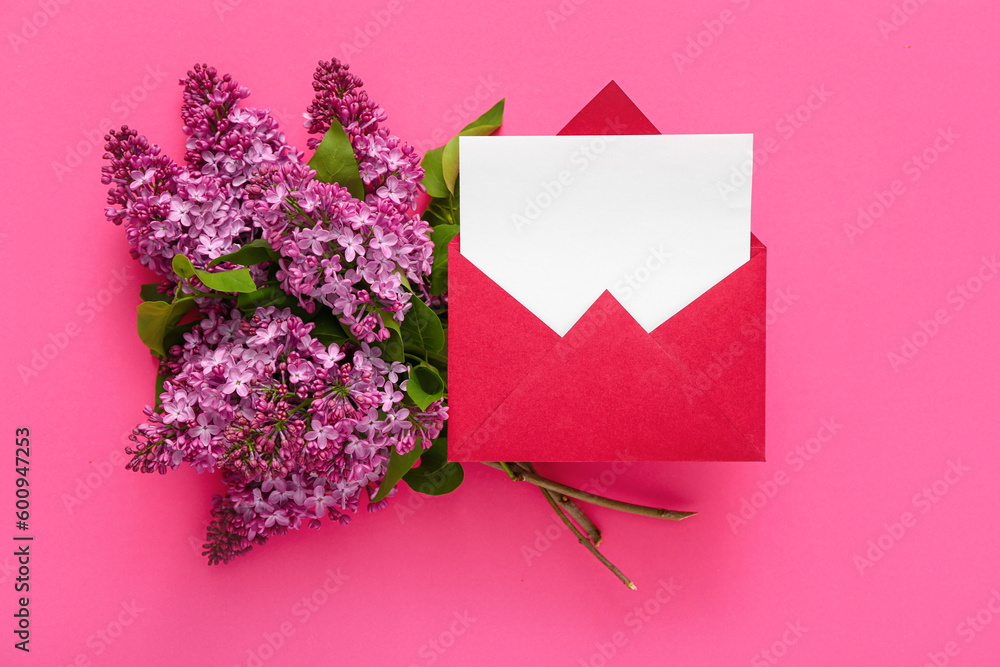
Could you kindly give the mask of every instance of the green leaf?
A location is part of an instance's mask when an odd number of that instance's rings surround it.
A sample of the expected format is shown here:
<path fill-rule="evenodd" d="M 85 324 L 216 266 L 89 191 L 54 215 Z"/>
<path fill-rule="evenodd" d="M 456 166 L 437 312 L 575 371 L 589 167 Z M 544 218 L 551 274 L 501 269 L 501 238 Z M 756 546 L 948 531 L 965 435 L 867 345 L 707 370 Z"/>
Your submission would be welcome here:
<path fill-rule="evenodd" d="M 472 134 L 472 131 L 481 128 L 486 128 L 487 131 L 478 133 L 479 134 L 490 134 L 502 125 L 505 104 L 505 97 L 494 105 L 475 120 L 464 127 L 460 134 Z"/>
<path fill-rule="evenodd" d="M 187 279 L 194 276 L 196 271 L 190 260 L 184 254 L 176 254 L 172 260 L 172 267 L 175 274 L 182 279 Z"/>
<path fill-rule="evenodd" d="M 431 276 L 431 294 L 435 296 L 442 294 L 447 291 L 448 259 L 448 245 L 459 230 L 459 226 L 446 224 L 435 227 L 429 236 L 434 244 L 434 258 Z"/>
<path fill-rule="evenodd" d="M 425 473 L 430 473 L 438 471 L 447 464 L 447 438 L 444 431 L 438 438 L 434 439 L 431 447 L 423 452 L 420 457 L 420 469 Z"/>
<path fill-rule="evenodd" d="M 182 325 L 172 326 L 167 327 L 163 340 L 163 347 L 164 351 L 168 351 L 175 345 L 184 345 L 183 335 L 192 331 L 199 321 L 195 320 Z"/>
<path fill-rule="evenodd" d="M 194 306 L 194 299 L 190 297 L 185 297 L 172 303 L 157 301 L 143 302 L 137 306 L 137 329 L 140 339 L 154 352 L 161 356 L 165 356 L 164 345 L 164 337 L 168 327 L 177 321 Z"/>
<path fill-rule="evenodd" d="M 444 180 L 442 170 L 442 155 L 444 146 L 427 151 L 421 162 L 421 166 L 425 172 L 423 183 L 429 195 L 435 198 L 445 198 L 450 195 L 450 191 Z"/>
<path fill-rule="evenodd" d="M 195 274 L 206 287 L 221 292 L 227 292 L 250 293 L 256 291 L 256 286 L 247 267 L 227 271 L 211 272 L 195 269 Z"/>
<path fill-rule="evenodd" d="M 452 492 L 460 486 L 464 478 L 464 471 L 460 463 L 450 462 L 434 472 L 424 472 L 423 467 L 413 468 L 403 476 L 403 480 L 412 490 L 426 495 L 437 496 Z"/>
<path fill-rule="evenodd" d="M 240 309 L 249 312 L 261 307 L 274 306 L 280 308 L 284 308 L 289 307 L 298 303 L 296 299 L 288 295 L 279 287 L 275 285 L 270 285 L 252 292 L 238 294 L 237 304 Z"/>
<path fill-rule="evenodd" d="M 352 338 L 342 326 L 338 318 L 331 313 L 327 309 L 322 309 L 306 320 L 312 322 L 314 326 L 310 335 L 318 340 L 328 346 L 333 343 L 341 346 Z"/>
<path fill-rule="evenodd" d="M 317 180 L 326 183 L 336 183 L 347 189 L 355 199 L 363 200 L 365 195 L 365 187 L 361 178 L 358 163 L 350 139 L 346 134 L 343 128 L 336 119 L 331 119 L 331 125 L 308 164 L 317 172 Z"/>
<path fill-rule="evenodd" d="M 162 375 L 158 373 L 156 377 L 155 386 L 154 407 L 154 411 L 158 410 L 161 404 L 160 395 L 162 394 L 164 382 L 167 376 Z"/>
<path fill-rule="evenodd" d="M 434 245 L 434 265 L 442 261 L 447 263 L 447 247 L 450 242 L 459 232 L 459 225 L 439 225 L 432 230 L 430 237 Z"/>
<path fill-rule="evenodd" d="M 401 335 L 404 345 L 408 346 L 414 346 L 432 353 L 437 353 L 442 349 L 445 343 L 444 331 L 440 320 L 436 313 L 432 310 L 417 297 L 413 297 L 410 301 L 412 305 L 400 327 Z"/>
<path fill-rule="evenodd" d="M 433 203 L 440 200 L 432 200 L 430 205 L 426 208 L 424 212 L 420 214 L 420 217 L 432 227 L 436 227 L 445 224 L 451 224 L 449 218 L 445 217 L 446 213 L 441 209 L 433 206 Z"/>
<path fill-rule="evenodd" d="M 244 268 L 212 273 L 204 270 L 196 269 L 188 258 L 181 253 L 173 257 L 172 264 L 173 272 L 182 279 L 187 279 L 196 276 L 207 288 L 222 292 L 238 292 L 242 293 L 255 291 L 256 287 L 248 269 Z"/>
<path fill-rule="evenodd" d="M 372 498 L 372 502 L 377 502 L 385 498 L 387 495 L 413 466 L 424 450 L 419 443 L 407 454 L 399 454 L 394 447 L 391 451 L 386 473 L 376 495 Z"/>
<path fill-rule="evenodd" d="M 411 367 L 407 383 L 406 392 L 421 410 L 426 410 L 428 406 L 444 396 L 445 384 L 436 369 L 429 365 L 421 363 L 421 364 Z"/>
<path fill-rule="evenodd" d="M 449 192 L 454 192 L 454 187 L 459 171 L 459 136 L 483 136 L 491 134 L 501 126 L 505 100 L 502 99 L 478 118 L 469 124 L 446 144 L 442 153 L 442 178 Z"/>
<path fill-rule="evenodd" d="M 380 312 L 383 324 L 390 332 L 389 338 L 376 344 L 383 350 L 383 359 L 390 361 L 404 362 L 405 357 L 405 347 L 402 338 L 400 324 L 392 318 L 392 313 L 387 311 Z"/>
<path fill-rule="evenodd" d="M 412 293 L 413 289 L 409 280 L 405 272 L 401 269 L 396 269 L 394 273 L 399 276 L 402 286 L 408 291 Z"/>
<path fill-rule="evenodd" d="M 258 239 L 250 243 L 244 245 L 236 251 L 217 257 L 209 262 L 208 267 L 213 267 L 224 262 L 229 262 L 243 266 L 249 266 L 278 259 L 279 257 L 278 253 L 274 251 L 269 242 L 265 239 Z"/>
<path fill-rule="evenodd" d="M 379 342 L 378 345 L 383 352 L 382 357 L 384 360 L 392 362 L 403 362 L 405 359 L 405 347 L 403 343 L 398 329 L 390 329 L 390 337 L 384 341 Z"/>
<path fill-rule="evenodd" d="M 140 288 L 140 298 L 144 301 L 162 301 L 169 302 L 173 299 L 170 295 L 161 293 L 158 290 L 160 283 L 150 283 L 146 284 L 142 284 Z"/>

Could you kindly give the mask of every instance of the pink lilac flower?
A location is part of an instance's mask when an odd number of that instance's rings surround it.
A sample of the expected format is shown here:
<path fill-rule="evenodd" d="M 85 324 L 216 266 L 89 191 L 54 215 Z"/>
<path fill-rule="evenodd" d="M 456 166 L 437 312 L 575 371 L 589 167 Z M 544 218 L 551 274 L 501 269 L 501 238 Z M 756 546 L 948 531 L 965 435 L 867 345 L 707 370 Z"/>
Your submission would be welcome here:
<path fill-rule="evenodd" d="M 185 87 L 182 114 L 187 141 L 186 166 L 182 167 L 160 153 L 160 148 L 126 127 L 106 135 L 106 165 L 102 170 L 104 183 L 113 186 L 109 192 L 107 218 L 117 224 L 124 224 L 133 256 L 167 280 L 172 280 L 171 260 L 175 254 L 186 254 L 199 269 L 216 257 L 226 254 L 261 236 L 244 209 L 251 194 L 243 186 L 261 165 L 301 161 L 301 154 L 288 146 L 274 119 L 266 111 L 240 108 L 239 102 L 250 94 L 227 75 L 220 78 L 214 69 L 198 64 L 181 83 Z"/>
<path fill-rule="evenodd" d="M 430 440 L 439 435 L 448 410 L 438 402 L 415 415 L 400 406 L 402 378 L 379 358 L 379 349 L 357 349 L 349 358 L 336 344 L 324 345 L 310 335 L 313 327 L 285 309 L 260 308 L 250 318 L 217 303 L 205 306 L 205 318 L 186 336 L 184 345 L 172 348 L 159 412 L 147 409 L 148 421 L 134 429 L 129 468 L 145 472 L 173 470 L 185 462 L 207 471 L 221 468 L 230 487 L 229 501 L 217 503 L 216 508 L 230 508 L 239 515 L 216 523 L 245 527 L 247 544 L 259 537 L 269 537 L 299 526 L 308 513 L 316 516 L 316 504 L 304 502 L 317 486 L 338 490 L 322 506 L 340 508 L 329 516 L 341 520 L 342 510 L 357 506 L 362 491 L 372 495 L 384 475 L 390 451 L 410 452 L 419 438 Z M 301 495 L 290 493 L 276 501 L 273 494 L 265 499 L 254 491 L 281 480 L 285 490 L 305 489 Z M 217 560 L 228 560 L 220 550 Z M 248 361 L 248 349 L 257 353 Z"/>
<path fill-rule="evenodd" d="M 157 408 L 145 408 L 146 422 L 135 428 L 129 469 L 164 473 L 186 462 L 200 472 L 221 471 L 228 493 L 214 498 L 206 552 L 211 563 L 225 562 L 272 537 L 302 526 L 319 527 L 324 516 L 346 524 L 365 493 L 370 500 L 382 481 L 391 452 L 406 453 L 440 435 L 448 411 L 440 400 L 422 411 L 403 406 L 407 366 L 381 359 L 381 349 L 368 344 L 387 339 L 391 320 L 402 322 L 413 298 L 426 298 L 433 251 L 428 225 L 413 212 L 423 176 L 415 150 L 380 126 L 386 115 L 361 89 L 361 81 L 336 60 L 321 63 L 314 78 L 316 97 L 306 114 L 309 133 L 322 135 L 336 118 L 351 139 L 366 188 L 363 199 L 355 199 L 343 186 L 319 182 L 302 154 L 289 145 L 268 112 L 242 106 L 250 91 L 205 65 L 196 65 L 184 81 L 182 118 L 187 139 L 184 167 L 128 127 L 108 134 L 102 181 L 109 186 L 107 218 L 124 227 L 133 256 L 164 278 L 159 291 L 169 295 L 176 281 L 170 265 L 175 254 L 185 253 L 197 268 L 252 241 L 265 238 L 280 255 L 278 262 L 250 267 L 257 285 L 273 279 L 310 314 L 326 308 L 361 341 L 360 345 L 323 344 L 311 334 L 314 326 L 288 310 L 266 307 L 246 315 L 221 298 L 201 297 L 196 301 L 203 318 L 170 349 L 159 370 L 165 377 Z M 369 511 L 384 507 L 385 500 L 368 504 Z"/>

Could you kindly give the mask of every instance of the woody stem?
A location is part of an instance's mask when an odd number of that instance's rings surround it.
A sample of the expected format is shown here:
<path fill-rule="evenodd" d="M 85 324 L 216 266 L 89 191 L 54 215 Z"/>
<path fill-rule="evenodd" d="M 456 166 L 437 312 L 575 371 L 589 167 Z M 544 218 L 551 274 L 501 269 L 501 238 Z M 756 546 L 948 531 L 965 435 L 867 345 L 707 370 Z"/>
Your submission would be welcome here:
<path fill-rule="evenodd" d="M 577 538 L 580 544 L 584 545 L 588 550 L 631 590 L 636 590 L 635 584 L 626 576 L 598 550 L 591 540 L 586 537 L 573 523 L 568 517 L 554 498 L 555 494 L 551 491 L 541 486 L 540 490 L 563 522 L 574 534 Z"/>
<path fill-rule="evenodd" d="M 596 546 L 600 545 L 602 538 L 601 532 L 577 504 L 571 499 L 565 495 L 554 492 L 548 492 L 550 496 L 569 517 L 573 519 L 578 526 L 586 533 L 590 541 Z M 538 474 L 533 465 L 529 462 L 521 462 L 520 465 L 532 473 Z"/>
<path fill-rule="evenodd" d="M 685 512 L 639 505 L 613 499 L 583 491 L 548 479 L 528 470 L 518 463 L 505 462 L 514 481 L 525 481 L 565 496 L 596 505 L 638 515 L 670 520 L 680 520 L 696 514 L 695 512 Z M 490 462 L 484 462 L 487 466 L 507 471 L 500 463 Z"/>

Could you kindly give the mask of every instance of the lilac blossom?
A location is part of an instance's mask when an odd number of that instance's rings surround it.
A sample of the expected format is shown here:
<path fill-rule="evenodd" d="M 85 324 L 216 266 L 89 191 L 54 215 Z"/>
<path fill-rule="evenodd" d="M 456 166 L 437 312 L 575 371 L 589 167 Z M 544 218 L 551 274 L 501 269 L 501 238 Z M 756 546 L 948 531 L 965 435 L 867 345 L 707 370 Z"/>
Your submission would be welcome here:
<path fill-rule="evenodd" d="M 323 516 L 346 524 L 364 496 L 374 497 L 392 452 L 403 454 L 438 437 L 448 413 L 441 400 L 421 411 L 404 397 L 408 366 L 385 359 L 376 343 L 387 339 L 394 324 L 402 322 L 414 298 L 426 298 L 433 257 L 428 225 L 414 211 L 423 176 L 416 151 L 382 127 L 386 114 L 363 92 L 361 81 L 335 60 L 320 63 L 313 80 L 316 97 L 305 115 L 308 132 L 322 136 L 334 120 L 343 126 L 352 144 L 366 190 L 361 200 L 337 184 L 320 183 L 300 152 L 290 146 L 269 112 L 244 106 L 249 90 L 209 66 L 196 65 L 183 80 L 182 127 L 187 139 L 183 166 L 127 126 L 108 134 L 102 180 L 109 187 L 107 218 L 124 229 L 133 257 L 162 277 L 161 292 L 170 295 L 177 281 L 172 271 L 172 257 L 183 253 L 198 268 L 255 240 L 266 239 L 280 259 L 250 268 L 257 285 L 278 284 L 305 312 L 271 306 L 244 313 L 222 296 L 197 298 L 200 319 L 167 354 L 159 369 L 165 379 L 156 407 L 145 408 L 146 421 L 133 431 L 130 470 L 164 473 L 186 463 L 200 472 L 221 471 L 228 493 L 214 498 L 206 554 L 211 562 L 225 562 L 274 536 L 303 526 L 320 527 Z M 358 340 L 342 344 L 321 342 L 308 319 L 319 311 L 336 317 Z M 369 511 L 384 506 L 385 500 L 368 504 Z"/>

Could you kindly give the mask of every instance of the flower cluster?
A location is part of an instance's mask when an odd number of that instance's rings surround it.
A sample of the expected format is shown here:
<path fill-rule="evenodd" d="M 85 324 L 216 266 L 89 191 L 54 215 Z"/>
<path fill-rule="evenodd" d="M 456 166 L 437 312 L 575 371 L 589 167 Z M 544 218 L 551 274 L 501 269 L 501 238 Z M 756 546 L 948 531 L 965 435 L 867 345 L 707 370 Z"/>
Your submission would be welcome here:
<path fill-rule="evenodd" d="M 402 322 L 411 295 L 405 286 L 408 282 L 420 285 L 431 270 L 433 250 L 428 224 L 412 214 L 424 174 L 415 150 L 377 124 L 386 117 L 360 88 L 361 81 L 337 61 L 321 62 L 313 79 L 316 98 L 306 114 L 309 133 L 325 133 L 333 121 L 341 124 L 351 141 L 365 188 L 364 201 L 355 200 L 345 188 L 316 181 L 311 169 L 299 163 L 260 168 L 252 189 L 260 195 L 256 208 L 259 223 L 273 247 L 281 254 L 279 278 L 286 293 L 297 297 L 306 311 L 313 312 L 318 302 L 332 309 L 361 341 L 372 342 L 387 339 L 386 316 Z M 310 145 L 316 147 L 320 141 L 311 138 Z"/>
<path fill-rule="evenodd" d="M 225 562 L 271 537 L 306 524 L 317 528 L 324 517 L 346 523 L 366 492 L 370 500 L 384 477 L 391 452 L 405 454 L 439 436 L 448 413 L 441 400 L 420 411 L 405 395 L 409 367 L 384 358 L 380 344 L 411 307 L 412 299 L 425 297 L 434 254 L 428 225 L 413 213 L 423 174 L 415 150 L 379 126 L 386 116 L 360 88 L 361 82 L 336 60 L 320 63 L 315 79 L 316 98 L 306 115 L 309 132 L 325 132 L 336 119 L 350 138 L 366 193 L 361 200 L 336 183 L 323 183 L 266 112 L 241 106 L 249 91 L 212 68 L 198 64 L 184 80 L 183 124 L 188 139 L 183 167 L 127 126 L 108 135 L 102 182 L 111 186 L 106 217 L 124 227 L 133 256 L 164 278 L 160 291 L 167 295 L 180 281 L 171 268 L 174 256 L 184 254 L 199 269 L 253 241 L 265 239 L 280 258 L 250 267 L 257 287 L 280 288 L 303 308 L 235 307 L 232 295 L 198 295 L 198 318 L 163 357 L 159 370 L 164 379 L 157 406 L 145 408 L 147 420 L 133 431 L 130 470 L 164 473 L 186 463 L 203 472 L 221 471 L 228 490 L 215 498 L 206 553 L 211 562 Z M 321 342 L 311 317 L 333 314 L 353 336 L 337 342 Z"/>
<path fill-rule="evenodd" d="M 146 409 L 148 421 L 134 429 L 131 469 L 144 472 L 165 472 L 187 462 L 201 472 L 223 468 L 230 489 L 229 500 L 238 516 L 228 519 L 249 541 L 299 527 L 304 519 L 316 524 L 324 515 L 341 521 L 356 508 L 363 490 L 371 495 L 384 475 L 391 448 L 402 454 L 412 450 L 418 438 L 437 438 L 447 411 L 439 402 L 415 414 L 400 405 L 406 369 L 402 364 L 383 361 L 380 350 L 363 344 L 350 355 L 334 342 L 326 346 L 310 335 L 314 325 L 275 307 L 260 308 L 248 319 L 236 309 L 227 315 L 221 305 L 207 306 L 205 316 L 184 338 L 184 345 L 173 348 L 158 410 Z"/>
<path fill-rule="evenodd" d="M 412 296 L 406 285 L 421 284 L 432 268 L 433 247 L 426 222 L 399 210 L 396 203 L 375 193 L 367 195 L 365 202 L 354 199 L 346 189 L 334 184 L 320 183 L 311 177 L 312 171 L 305 165 L 290 165 L 276 169 L 261 169 L 254 184 L 263 191 L 257 207 L 260 222 L 270 243 L 281 255 L 277 276 L 285 292 L 296 297 L 307 312 L 314 312 L 318 302 L 330 308 L 360 341 L 371 342 L 385 340 L 389 335 L 385 320 L 389 318 L 402 322 Z"/>
<path fill-rule="evenodd" d="M 185 254 L 198 268 L 262 235 L 246 209 L 251 200 L 243 186 L 261 166 L 301 162 L 301 155 L 285 143 L 285 137 L 267 111 L 241 108 L 237 103 L 249 95 L 247 89 L 239 86 L 227 75 L 220 78 L 213 68 L 198 64 L 181 83 L 185 88 L 182 115 L 187 142 L 186 167 L 181 167 L 129 127 L 109 132 L 105 158 L 110 162 L 102 170 L 104 183 L 111 185 L 106 213 L 109 220 L 124 225 L 133 256 L 164 278 L 171 278 L 171 259 L 176 254 Z"/>

